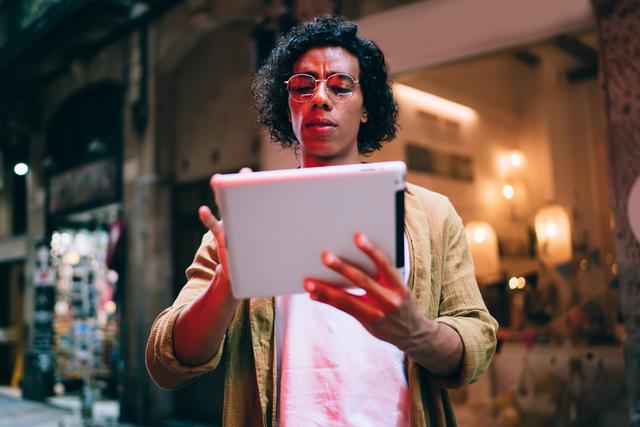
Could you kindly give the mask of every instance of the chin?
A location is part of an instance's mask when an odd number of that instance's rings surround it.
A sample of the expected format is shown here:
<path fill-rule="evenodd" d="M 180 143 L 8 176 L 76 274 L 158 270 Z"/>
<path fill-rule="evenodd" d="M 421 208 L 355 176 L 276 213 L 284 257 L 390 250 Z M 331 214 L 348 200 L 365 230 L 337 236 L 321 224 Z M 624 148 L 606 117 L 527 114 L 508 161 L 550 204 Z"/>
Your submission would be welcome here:
<path fill-rule="evenodd" d="M 325 141 L 321 143 L 309 144 L 303 147 L 304 152 L 310 155 L 322 158 L 331 158 L 339 156 L 341 151 L 339 146 L 335 144 L 326 143 Z"/>
<path fill-rule="evenodd" d="M 330 160 L 348 156 L 353 150 L 352 144 L 344 141 L 338 141 L 334 138 L 308 138 L 307 141 L 301 144 L 301 149 L 305 154 L 325 160 Z"/>

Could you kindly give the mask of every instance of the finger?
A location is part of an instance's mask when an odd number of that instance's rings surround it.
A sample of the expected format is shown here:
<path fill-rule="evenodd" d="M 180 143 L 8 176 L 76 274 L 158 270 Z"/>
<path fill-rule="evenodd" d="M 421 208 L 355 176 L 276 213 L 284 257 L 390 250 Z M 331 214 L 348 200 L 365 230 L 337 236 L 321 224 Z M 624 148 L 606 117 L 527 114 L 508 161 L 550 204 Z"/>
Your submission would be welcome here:
<path fill-rule="evenodd" d="M 347 292 L 337 288 L 326 282 L 319 281 L 315 279 L 307 279 L 304 283 L 305 288 L 309 293 L 312 299 L 332 306 L 354 317 L 364 325 L 377 321 L 383 318 L 385 314 L 383 310 L 375 305 L 362 299 L 362 297 L 350 294 Z"/>
<path fill-rule="evenodd" d="M 222 264 L 224 275 L 227 276 L 228 269 L 228 265 L 226 247 L 226 243 L 222 220 L 218 220 L 207 206 L 201 206 L 198 211 L 201 222 L 209 229 L 211 230 L 215 237 L 219 261 Z"/>
<path fill-rule="evenodd" d="M 220 221 L 214 216 L 209 207 L 202 205 L 198 211 L 199 217 L 204 226 L 210 230 L 216 235 L 223 234 L 222 221 Z"/>
<path fill-rule="evenodd" d="M 394 311 L 402 302 L 401 297 L 389 289 L 381 285 L 360 269 L 352 264 L 336 256 L 329 252 L 324 252 L 322 258 L 323 263 L 330 268 L 342 275 L 355 285 L 365 290 L 369 296 L 378 302 L 386 312 Z"/>
<path fill-rule="evenodd" d="M 248 167 L 244 167 L 240 169 L 239 173 L 243 174 L 244 173 L 251 173 L 254 171 L 250 168 Z"/>
<path fill-rule="evenodd" d="M 215 183 L 218 178 L 221 174 L 214 174 L 210 179 L 209 184 L 212 191 L 215 195 Z"/>
<path fill-rule="evenodd" d="M 385 254 L 377 247 L 362 233 L 357 232 L 354 238 L 356 244 L 374 263 L 378 269 L 378 271 L 390 279 L 393 284 L 403 287 L 403 285 L 395 269 L 391 264 Z"/>

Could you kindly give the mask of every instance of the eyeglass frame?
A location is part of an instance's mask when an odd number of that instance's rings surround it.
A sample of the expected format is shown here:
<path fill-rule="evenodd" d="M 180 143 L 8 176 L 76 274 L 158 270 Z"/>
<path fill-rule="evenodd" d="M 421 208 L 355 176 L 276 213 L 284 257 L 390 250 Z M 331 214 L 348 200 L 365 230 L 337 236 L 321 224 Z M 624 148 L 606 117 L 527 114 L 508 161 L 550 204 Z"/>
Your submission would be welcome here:
<path fill-rule="evenodd" d="M 297 73 L 292 75 L 284 82 L 288 95 L 294 102 L 303 103 L 307 102 L 315 96 L 316 90 L 321 82 L 325 82 L 325 91 L 329 97 L 335 101 L 340 102 L 345 101 L 349 99 L 353 96 L 353 92 L 348 96 L 350 97 L 344 99 L 340 99 L 334 98 L 334 95 L 329 91 L 327 83 L 328 79 L 334 76 L 339 75 L 346 75 L 354 81 L 354 92 L 356 87 L 360 81 L 350 74 L 343 72 L 338 72 L 330 75 L 325 79 L 316 79 L 313 75 L 305 73 Z M 312 78 L 315 83 L 313 91 L 307 99 L 299 101 L 292 97 L 289 88 L 289 81 L 296 76 L 307 76 Z"/>

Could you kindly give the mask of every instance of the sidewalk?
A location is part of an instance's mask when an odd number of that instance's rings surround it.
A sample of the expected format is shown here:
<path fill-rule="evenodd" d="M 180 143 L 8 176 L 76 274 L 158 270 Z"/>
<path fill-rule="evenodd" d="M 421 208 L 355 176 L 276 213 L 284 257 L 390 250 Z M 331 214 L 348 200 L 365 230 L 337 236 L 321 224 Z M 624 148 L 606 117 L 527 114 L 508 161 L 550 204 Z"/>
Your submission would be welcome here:
<path fill-rule="evenodd" d="M 118 422 L 118 410 L 117 403 L 113 401 L 97 401 L 94 407 L 94 419 L 92 423 L 83 425 L 80 415 L 80 404 L 77 397 L 70 396 L 50 397 L 47 403 L 35 402 L 21 399 L 20 390 L 12 388 L 0 386 L 0 427 L 137 427 L 132 424 Z M 204 424 L 196 422 L 168 419 L 154 426 L 145 427 L 217 427 L 212 424 Z"/>
<path fill-rule="evenodd" d="M 0 387 L 0 427 L 83 427 L 79 412 L 79 404 L 68 398 L 55 398 L 49 403 L 41 403 L 21 399 L 20 391 L 5 387 Z M 97 427 L 132 427 L 134 426 L 117 423 L 117 415 L 113 416 L 113 410 L 108 404 L 95 407 L 94 416 L 95 422 L 90 425 Z"/>
<path fill-rule="evenodd" d="M 70 411 L 59 409 L 49 405 L 22 400 L 16 397 L 4 393 L 0 393 L 0 427 L 57 427 L 66 426 L 65 421 L 72 415 Z"/>

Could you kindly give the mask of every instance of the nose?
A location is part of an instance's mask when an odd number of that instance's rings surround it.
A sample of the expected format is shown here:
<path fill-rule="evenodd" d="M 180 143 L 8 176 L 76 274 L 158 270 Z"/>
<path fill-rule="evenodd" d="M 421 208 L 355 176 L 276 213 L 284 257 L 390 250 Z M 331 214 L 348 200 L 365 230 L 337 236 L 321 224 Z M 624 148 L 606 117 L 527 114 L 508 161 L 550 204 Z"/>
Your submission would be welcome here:
<path fill-rule="evenodd" d="M 327 91 L 326 81 L 318 81 L 314 93 L 312 100 L 311 99 L 313 109 L 321 109 L 327 111 L 331 110 L 333 106 L 333 102 Z M 323 88 L 322 85 L 326 85 Z"/>

